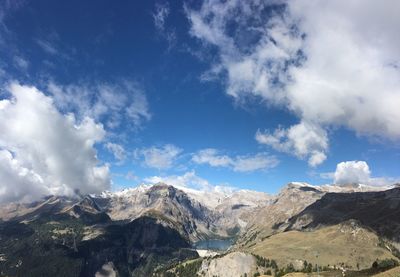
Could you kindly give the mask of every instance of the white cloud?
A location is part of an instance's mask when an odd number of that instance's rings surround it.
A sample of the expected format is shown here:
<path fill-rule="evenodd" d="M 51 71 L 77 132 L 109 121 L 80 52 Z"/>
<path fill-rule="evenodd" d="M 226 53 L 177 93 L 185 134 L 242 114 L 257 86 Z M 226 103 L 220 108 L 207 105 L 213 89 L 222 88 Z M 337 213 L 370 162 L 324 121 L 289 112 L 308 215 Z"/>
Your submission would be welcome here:
<path fill-rule="evenodd" d="M 153 17 L 154 23 L 157 29 L 161 31 L 164 31 L 165 25 L 165 21 L 169 14 L 170 14 L 170 10 L 168 2 L 163 3 L 165 4 L 157 3 L 155 9 L 156 7 L 155 13 L 153 13 Z"/>
<path fill-rule="evenodd" d="M 348 161 L 337 164 L 336 170 L 334 174 L 334 182 L 337 184 L 362 183 L 365 184 L 369 183 L 370 179 L 371 172 L 368 165 L 365 161 Z"/>
<path fill-rule="evenodd" d="M 20 56 L 16 55 L 13 60 L 14 64 L 20 69 L 24 71 L 29 67 L 29 62 L 27 60 Z"/>
<path fill-rule="evenodd" d="M 209 164 L 210 166 L 217 167 L 227 167 L 231 165 L 232 161 L 232 159 L 228 156 L 224 155 L 220 155 L 216 149 L 208 148 L 209 149 L 204 149 L 199 151 L 195 154 L 193 155 L 192 159 L 195 163 L 202 164 Z"/>
<path fill-rule="evenodd" d="M 170 14 L 170 7 L 168 2 L 164 2 L 166 3 L 156 3 L 155 7 L 155 11 L 153 14 L 153 19 L 155 27 L 158 32 L 156 32 L 168 42 L 168 50 L 169 50 L 176 45 L 177 41 L 177 35 L 175 29 L 169 28 L 166 25 L 166 21 Z"/>
<path fill-rule="evenodd" d="M 183 187 L 202 188 L 209 187 L 210 183 L 206 180 L 200 177 L 199 178 L 193 170 L 182 175 L 159 176 L 155 176 L 149 177 L 144 179 L 145 182 L 153 184 L 159 183 L 163 183 L 174 186 Z"/>
<path fill-rule="evenodd" d="M 278 128 L 273 133 L 257 131 L 255 137 L 258 143 L 270 146 L 276 150 L 287 153 L 292 154 L 301 159 L 308 159 L 309 166 L 316 166 L 322 163 L 326 158 L 326 152 L 328 149 L 328 139 L 326 131 L 317 125 L 310 124 L 302 121 L 301 123 L 294 125 L 287 129 Z"/>
<path fill-rule="evenodd" d="M 109 152 L 110 151 L 113 154 L 114 158 L 118 160 L 119 162 L 123 162 L 126 158 L 126 152 L 122 145 L 121 145 L 114 143 L 109 142 L 105 144 L 105 146 Z"/>
<path fill-rule="evenodd" d="M 182 149 L 170 144 L 167 144 L 162 147 L 152 147 L 140 149 L 136 150 L 135 156 L 142 156 L 144 159 L 144 165 L 149 167 L 158 169 L 162 170 L 163 169 L 167 169 L 171 168 L 178 157 L 181 152 L 182 154 Z"/>
<path fill-rule="evenodd" d="M 264 170 L 272 168 L 276 166 L 280 162 L 273 156 L 271 156 L 266 153 L 259 153 L 255 155 L 251 156 L 250 155 L 244 156 L 228 157 L 230 156 L 220 154 L 218 150 L 211 148 L 207 148 L 199 151 L 192 156 L 192 161 L 198 164 L 207 164 L 213 167 L 226 167 L 238 172 L 247 172 L 259 170 Z"/>
<path fill-rule="evenodd" d="M 152 184 L 163 183 L 180 188 L 186 188 L 193 189 L 210 192 L 218 192 L 231 193 L 237 189 L 228 185 L 214 185 L 205 179 L 200 177 L 196 175 L 195 171 L 190 171 L 181 175 L 159 176 L 155 176 L 149 177 L 144 179 L 144 182 Z"/>
<path fill-rule="evenodd" d="M 92 85 L 87 84 L 62 86 L 51 82 L 48 85 L 48 90 L 54 97 L 56 105 L 62 110 L 75 112 L 80 117 L 84 117 L 88 116 L 104 123 L 108 128 L 116 128 L 125 120 L 135 127 L 140 127 L 143 122 L 150 120 L 152 115 L 149 110 L 149 105 L 145 94 L 138 84 L 134 82 L 125 80 L 113 84 L 103 83 Z"/>
<path fill-rule="evenodd" d="M 57 55 L 59 52 L 55 46 L 54 44 L 53 44 L 49 41 L 41 39 L 36 39 L 35 41 L 42 49 L 43 50 L 49 54 L 53 55 Z"/>
<path fill-rule="evenodd" d="M 326 178 L 333 178 L 334 184 L 347 184 L 358 183 L 377 186 L 389 186 L 399 182 L 398 178 L 377 177 L 373 177 L 371 171 L 367 162 L 363 161 L 345 161 L 337 164 L 336 171 L 333 173 L 325 173 Z"/>
<path fill-rule="evenodd" d="M 129 119 L 132 120 L 134 125 L 136 126 L 140 126 L 142 122 L 143 121 L 147 121 L 151 119 L 151 114 L 149 111 L 149 107 L 148 102 L 146 96 L 142 91 L 136 90 L 131 97 L 131 104 L 126 108 L 126 112 Z"/>
<path fill-rule="evenodd" d="M 400 3 L 396 1 L 354 1 L 331 1 L 327 4 L 323 1 L 291 1 L 289 7 L 292 16 L 300 20 L 300 27 L 307 35 L 302 49 L 307 57 L 306 63 L 299 67 L 292 67 L 290 73 L 294 81 L 288 87 L 288 93 L 287 97 L 290 103 L 290 108 L 303 118 L 309 119 L 324 125 L 339 125 L 347 127 L 361 134 L 380 136 L 391 139 L 396 139 L 400 137 L 400 127 L 397 123 L 400 118 L 400 111 L 395 103 L 400 103 L 400 73 L 399 69 L 400 57 L 400 40 L 396 34 L 395 26 L 400 24 L 400 19 L 394 10 L 400 9 Z"/>
<path fill-rule="evenodd" d="M 9 16 L 26 4 L 25 1 L 21 0 L 6 0 L 0 2 L 0 29 L 4 27 L 7 31 L 7 26 L 5 26 L 4 20 Z"/>
<path fill-rule="evenodd" d="M 218 58 L 207 75 L 223 76 L 228 94 L 238 101 L 243 101 L 250 97 L 258 97 L 270 104 L 285 108 L 299 117 L 301 123 L 284 130 L 284 136 L 279 138 L 269 133 L 268 144 L 274 144 L 273 148 L 295 149 L 297 157 L 308 159 L 310 165 L 317 165 L 325 159 L 329 141 L 325 131 L 320 133 L 322 145 L 316 147 L 296 146 L 305 142 L 301 136 L 288 137 L 290 130 L 302 129 L 306 124 L 318 129 L 326 129 L 332 126 L 349 128 L 359 134 L 393 140 L 400 139 L 400 110 L 398 106 L 400 99 L 400 41 L 396 28 L 400 23 L 400 18 L 396 12 L 400 7 L 400 2 L 393 0 L 377 1 L 310 1 L 306 0 L 290 1 L 207 1 L 203 3 L 200 9 L 185 9 L 191 24 L 190 34 L 203 42 L 216 48 Z M 310 150 L 306 154 L 301 149 Z"/>
<path fill-rule="evenodd" d="M 102 125 L 97 124 L 90 118 L 84 118 L 79 124 L 72 114 L 64 116 L 55 107 L 52 99 L 33 87 L 22 86 L 14 83 L 9 88 L 12 98 L 0 100 L 0 169 L 0 202 L 18 200 L 28 201 L 36 199 L 41 196 L 50 194 L 63 195 L 72 195 L 76 189 L 83 193 L 99 192 L 110 187 L 109 170 L 108 165 L 99 165 L 94 144 L 102 140 L 105 134 Z"/>
<path fill-rule="evenodd" d="M 139 179 L 135 174 L 133 171 L 128 171 L 124 177 L 126 180 L 133 181 L 137 181 Z"/>
<path fill-rule="evenodd" d="M 278 165 L 279 161 L 273 156 L 269 156 L 268 154 L 264 153 L 259 153 L 253 156 L 237 156 L 234 161 L 233 164 L 233 170 L 239 172 L 247 172 L 259 170 L 264 170 L 272 168 Z"/>
<path fill-rule="evenodd" d="M 14 200 L 35 199 L 47 194 L 51 194 L 50 188 L 43 184 L 44 182 L 40 175 L 39 175 L 32 170 L 22 166 L 20 162 L 13 157 L 12 153 L 7 150 L 0 150 L 0 175 L 1 179 L 0 190 L 0 203 Z"/>

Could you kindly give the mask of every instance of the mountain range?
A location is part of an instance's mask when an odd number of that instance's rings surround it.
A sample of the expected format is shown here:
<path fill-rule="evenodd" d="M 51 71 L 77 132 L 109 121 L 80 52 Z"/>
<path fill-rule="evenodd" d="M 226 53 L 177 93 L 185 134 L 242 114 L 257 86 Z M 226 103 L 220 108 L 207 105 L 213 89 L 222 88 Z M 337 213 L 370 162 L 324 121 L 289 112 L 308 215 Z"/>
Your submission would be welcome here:
<path fill-rule="evenodd" d="M 353 271 L 354 276 L 369 276 L 390 267 L 371 268 L 375 261 L 388 261 L 396 265 L 400 256 L 400 187 L 395 185 L 390 187 L 369 186 L 360 184 L 315 186 L 294 182 L 287 185 L 276 195 L 246 190 L 229 190 L 218 188 L 203 191 L 163 184 L 147 185 L 115 192 L 104 192 L 100 194 L 70 197 L 60 196 L 50 196 L 32 203 L 7 203 L 0 207 L 0 276 L 197 276 L 239 276 L 269 273 L 281 276 L 292 271 L 304 271 L 324 269 L 332 273 L 342 274 L 343 270 Z M 195 244 L 203 242 L 228 241 L 232 244 L 227 250 L 196 249 Z"/>

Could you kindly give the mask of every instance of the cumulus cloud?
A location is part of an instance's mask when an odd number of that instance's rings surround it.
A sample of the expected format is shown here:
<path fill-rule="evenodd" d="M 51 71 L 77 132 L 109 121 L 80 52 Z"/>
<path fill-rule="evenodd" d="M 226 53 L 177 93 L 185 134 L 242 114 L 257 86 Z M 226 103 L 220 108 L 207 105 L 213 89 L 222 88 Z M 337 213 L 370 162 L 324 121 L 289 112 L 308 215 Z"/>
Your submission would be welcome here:
<path fill-rule="evenodd" d="M 78 123 L 72 114 L 66 115 L 61 114 L 55 107 L 52 99 L 33 87 L 22 86 L 14 83 L 8 88 L 11 95 L 11 99 L 4 99 L 0 101 L 0 184 L 0 202 L 19 200 L 30 201 L 44 195 L 72 195 L 77 189 L 82 193 L 96 193 L 110 187 L 109 169 L 107 165 L 99 165 L 94 144 L 102 140 L 105 134 L 103 127 L 87 117 Z"/>
<path fill-rule="evenodd" d="M 232 157 L 226 155 L 220 154 L 218 150 L 211 148 L 207 148 L 199 151 L 192 156 L 192 161 L 198 164 L 207 164 L 213 167 L 226 167 L 238 172 L 247 172 L 259 170 L 264 170 L 275 167 L 279 162 L 274 156 L 271 156 L 266 153 L 259 153 L 255 155 L 240 156 Z"/>
<path fill-rule="evenodd" d="M 125 161 L 126 157 L 126 152 L 122 145 L 121 145 L 114 143 L 109 142 L 105 144 L 106 149 L 112 153 L 115 159 L 116 159 L 120 162 L 121 162 Z"/>
<path fill-rule="evenodd" d="M 301 159 L 307 159 L 310 166 L 316 166 L 322 163 L 326 158 L 326 152 L 328 149 L 328 139 L 326 131 L 317 125 L 310 124 L 302 121 L 301 123 L 294 125 L 287 129 L 278 128 L 273 133 L 257 131 L 255 137 L 258 143 L 270 146 L 276 150 L 294 155 Z"/>
<path fill-rule="evenodd" d="M 116 128 L 120 126 L 124 120 L 128 123 L 135 127 L 140 127 L 142 123 L 151 119 L 151 114 L 149 110 L 149 106 L 146 95 L 137 83 L 123 79 L 122 81 L 113 83 L 102 83 L 94 85 L 87 84 L 62 86 L 50 81 L 48 87 L 49 92 L 53 95 L 56 105 L 62 110 L 68 112 L 73 112 L 82 118 L 87 116 L 104 123 L 107 128 Z"/>
<path fill-rule="evenodd" d="M 371 172 L 368 165 L 365 161 L 348 161 L 337 164 L 336 170 L 334 174 L 334 182 L 337 184 L 361 183 L 369 183 Z"/>
<path fill-rule="evenodd" d="M 143 156 L 143 162 L 145 166 L 162 170 L 171 168 L 174 163 L 183 150 L 171 144 L 167 144 L 161 147 L 157 147 L 153 146 L 148 148 L 138 149 L 135 152 L 135 156 L 139 158 Z"/>
<path fill-rule="evenodd" d="M 385 1 L 378 3 L 371 1 L 335 1 L 328 4 L 318 1 L 312 3 L 307 1 L 293 1 L 289 6 L 290 14 L 300 20 L 299 26 L 307 35 L 304 44 L 303 49 L 307 59 L 303 66 L 291 68 L 291 75 L 294 82 L 288 86 L 288 98 L 290 102 L 290 107 L 304 118 L 308 118 L 323 124 L 345 125 L 360 134 L 379 136 L 395 139 L 400 137 L 400 127 L 396 123 L 400 117 L 400 111 L 396 108 L 394 103 L 400 103 L 400 78 L 399 72 L 400 52 L 394 49 L 400 47 L 400 41 L 395 34 L 394 25 L 400 24 L 400 19 L 392 9 L 400 8 L 400 3 L 396 1 Z"/>
<path fill-rule="evenodd" d="M 279 129 L 274 132 L 267 132 L 266 143 L 277 149 L 294 149 L 298 157 L 303 158 L 308 157 L 309 165 L 317 165 L 325 159 L 329 142 L 326 132 L 319 131 L 322 144 L 317 147 L 302 147 L 309 152 L 304 153 L 294 145 L 305 141 L 299 136 L 288 138 L 290 131 L 310 126 L 325 130 L 331 126 L 349 128 L 358 134 L 393 140 L 400 139 L 400 110 L 397 106 L 400 101 L 400 41 L 396 28 L 400 23 L 400 19 L 396 12 L 400 7 L 400 2 L 392 0 L 376 1 L 310 1 L 304 0 L 290 1 L 215 1 L 207 0 L 198 8 L 185 7 L 186 13 L 191 25 L 190 34 L 216 49 L 217 58 L 207 75 L 222 77 L 226 85 L 226 92 L 238 101 L 243 101 L 250 97 L 258 97 L 270 104 L 287 109 L 300 118 L 300 124 L 288 128 L 283 131 Z"/>
<path fill-rule="evenodd" d="M 344 161 L 346 162 L 341 162 L 337 164 L 336 171 L 332 174 L 326 174 L 328 178 L 333 176 L 334 184 L 347 184 L 358 183 L 370 185 L 381 186 L 393 185 L 395 183 L 399 182 L 399 179 L 392 178 L 378 177 L 373 177 L 371 171 L 367 162 L 363 161 Z"/>

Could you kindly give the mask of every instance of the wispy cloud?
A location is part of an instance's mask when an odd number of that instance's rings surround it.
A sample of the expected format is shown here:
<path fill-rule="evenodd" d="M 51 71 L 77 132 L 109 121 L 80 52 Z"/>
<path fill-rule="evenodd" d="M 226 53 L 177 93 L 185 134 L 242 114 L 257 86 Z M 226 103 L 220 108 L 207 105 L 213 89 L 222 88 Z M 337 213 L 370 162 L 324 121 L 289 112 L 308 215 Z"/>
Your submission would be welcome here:
<path fill-rule="evenodd" d="M 165 170 L 171 168 L 183 150 L 176 146 L 171 144 L 167 144 L 161 147 L 157 147 L 153 146 L 148 148 L 137 149 L 134 154 L 138 159 L 143 159 L 143 164 L 148 167 L 157 169 L 161 170 Z"/>
<path fill-rule="evenodd" d="M 275 156 L 269 155 L 266 153 L 259 153 L 255 155 L 250 155 L 230 157 L 230 156 L 221 154 L 217 149 L 209 148 L 198 151 L 198 152 L 193 155 L 192 161 L 198 164 L 207 164 L 213 167 L 222 167 L 229 168 L 237 172 L 249 172 L 259 170 L 266 170 L 274 167 L 278 165 L 279 161 Z"/>
<path fill-rule="evenodd" d="M 168 2 L 164 2 L 166 3 L 156 3 L 154 13 L 152 14 L 154 23 L 154 25 L 159 35 L 161 35 L 168 43 L 168 49 L 170 49 L 175 46 L 177 40 L 177 36 L 175 30 L 166 26 L 166 21 L 170 14 L 171 10 L 170 11 L 170 6 Z"/>
<path fill-rule="evenodd" d="M 6 27 L 4 22 L 7 16 L 9 16 L 15 11 L 23 7 L 26 2 L 25 0 L 4 0 L 0 2 L 0 37 L 1 35 L 1 31 L 6 30 L 7 32 L 7 27 Z M 0 39 L 1 41 L 1 36 Z"/>
<path fill-rule="evenodd" d="M 106 149 L 113 154 L 114 158 L 116 159 L 121 163 L 125 161 L 127 155 L 125 150 L 123 146 L 119 144 L 110 142 L 107 142 L 105 145 Z"/>
<path fill-rule="evenodd" d="M 190 171 L 180 175 L 156 176 L 149 177 L 144 179 L 144 182 L 152 184 L 163 183 L 180 188 L 186 188 L 199 190 L 208 192 L 231 193 L 237 189 L 233 187 L 228 184 L 220 184 L 218 185 L 212 184 L 207 180 L 197 175 L 195 171 Z"/>
<path fill-rule="evenodd" d="M 15 57 L 14 55 L 14 63 L 16 66 L 18 68 L 23 71 L 26 71 L 27 70 L 29 66 L 29 62 L 21 56 L 16 55 Z"/>
<path fill-rule="evenodd" d="M 88 82 L 80 84 L 64 85 L 60 85 L 53 82 L 48 82 L 48 90 L 53 96 L 58 107 L 65 111 L 70 111 L 74 112 L 81 118 L 89 116 L 105 124 L 105 126 L 111 129 L 117 128 L 125 120 L 128 127 L 140 128 L 143 123 L 151 119 L 152 116 L 149 110 L 149 106 L 146 95 L 140 85 L 133 81 L 126 80 L 122 80 L 112 83 L 100 83 L 92 84 Z"/>
<path fill-rule="evenodd" d="M 57 55 L 59 52 L 54 44 L 49 41 L 42 39 L 36 39 L 35 42 L 36 42 L 38 46 L 40 46 L 42 50 L 49 54 L 53 55 Z"/>
<path fill-rule="evenodd" d="M 164 3 L 156 3 L 155 7 L 155 11 L 153 14 L 153 18 L 155 27 L 159 30 L 162 31 L 164 31 L 165 27 L 165 22 L 170 13 L 170 9 L 168 1 Z"/>
<path fill-rule="evenodd" d="M 128 171 L 124 177 L 126 180 L 133 181 L 138 181 L 139 179 L 139 177 L 135 175 L 136 174 L 132 171 Z"/>

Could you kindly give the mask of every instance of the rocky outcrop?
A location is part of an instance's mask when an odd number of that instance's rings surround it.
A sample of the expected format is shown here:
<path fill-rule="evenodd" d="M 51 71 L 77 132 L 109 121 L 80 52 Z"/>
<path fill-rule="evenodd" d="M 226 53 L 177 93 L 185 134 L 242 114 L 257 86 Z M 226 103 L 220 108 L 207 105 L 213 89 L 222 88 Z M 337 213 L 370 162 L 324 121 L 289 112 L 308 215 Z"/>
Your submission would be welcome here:
<path fill-rule="evenodd" d="M 203 260 L 202 264 L 198 273 L 200 276 L 209 277 L 218 276 L 222 277 L 241 276 L 253 276 L 253 273 L 255 273 L 257 268 L 256 261 L 255 257 L 251 254 L 239 252 L 233 252 L 223 256 L 211 259 L 207 259 Z"/>

